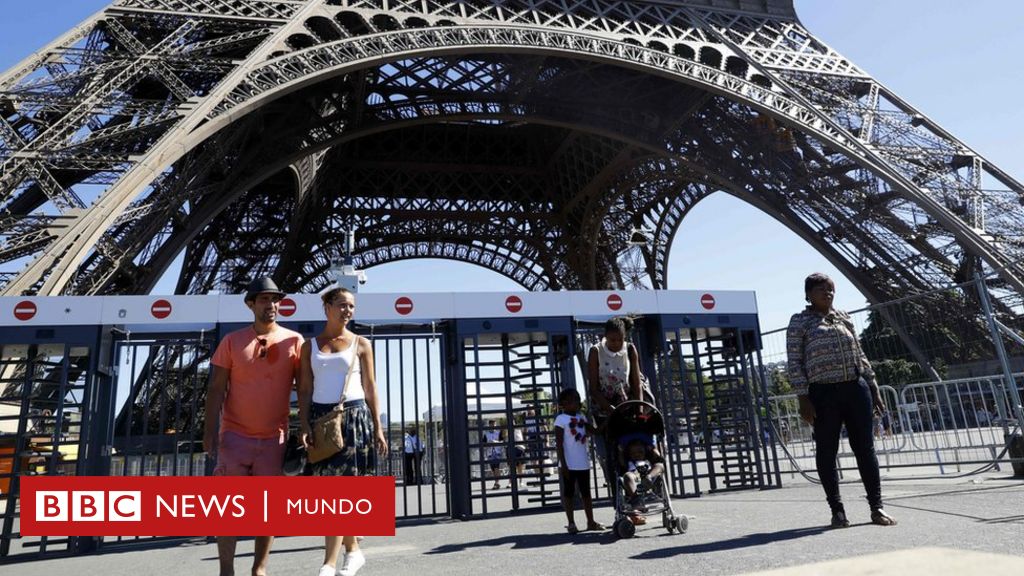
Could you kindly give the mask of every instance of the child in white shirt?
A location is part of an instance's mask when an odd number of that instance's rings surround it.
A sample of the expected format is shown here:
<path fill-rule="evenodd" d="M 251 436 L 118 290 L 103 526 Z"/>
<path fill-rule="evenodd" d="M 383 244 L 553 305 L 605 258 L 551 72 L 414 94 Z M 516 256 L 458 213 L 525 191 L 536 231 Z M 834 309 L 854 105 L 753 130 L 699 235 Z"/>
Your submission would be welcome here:
<path fill-rule="evenodd" d="M 605 530 L 604 526 L 594 520 L 590 487 L 590 463 L 588 443 L 588 434 L 594 430 L 587 418 L 580 410 L 581 399 L 579 393 L 574 389 L 565 389 L 559 396 L 559 403 L 561 410 L 554 422 L 556 446 L 562 483 L 562 502 L 568 521 L 567 530 L 571 535 L 579 532 L 574 521 L 574 498 L 577 488 L 580 493 L 588 523 L 587 530 Z"/>

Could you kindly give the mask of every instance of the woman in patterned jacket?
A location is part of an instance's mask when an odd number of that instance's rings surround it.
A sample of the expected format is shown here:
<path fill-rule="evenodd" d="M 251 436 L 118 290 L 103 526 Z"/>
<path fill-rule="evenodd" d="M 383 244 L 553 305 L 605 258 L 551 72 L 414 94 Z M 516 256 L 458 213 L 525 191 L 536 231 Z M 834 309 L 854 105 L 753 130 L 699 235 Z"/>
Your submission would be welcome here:
<path fill-rule="evenodd" d="M 849 442 L 855 455 L 860 476 L 865 487 L 873 524 L 886 526 L 895 525 L 897 521 L 884 511 L 881 494 L 880 473 L 873 442 L 873 411 L 884 413 L 885 409 L 870 363 L 862 351 L 849 314 L 832 308 L 835 285 L 827 275 L 815 272 L 805 279 L 805 296 L 810 306 L 792 317 L 787 332 L 788 376 L 799 401 L 801 417 L 814 427 L 817 470 L 832 513 L 831 526 L 835 528 L 848 527 L 849 523 L 840 495 L 836 463 L 842 427 L 846 426 Z"/>

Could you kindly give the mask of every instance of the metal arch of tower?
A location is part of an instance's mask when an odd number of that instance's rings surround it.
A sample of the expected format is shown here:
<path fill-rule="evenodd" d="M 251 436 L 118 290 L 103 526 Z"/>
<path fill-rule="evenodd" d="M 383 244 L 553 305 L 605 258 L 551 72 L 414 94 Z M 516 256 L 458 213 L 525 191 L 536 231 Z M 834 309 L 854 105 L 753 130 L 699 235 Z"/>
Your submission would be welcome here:
<path fill-rule="evenodd" d="M 844 191 L 883 206 L 892 238 L 851 228 L 847 205 L 828 197 L 833 205 L 802 213 L 815 237 L 845 245 L 844 267 L 886 297 L 896 288 L 930 288 L 966 255 L 980 256 L 1013 288 L 1021 292 L 1021 186 L 802 29 L 786 1 L 711 7 L 706 3 L 588 2 L 567 8 L 555 2 L 503 3 L 249 2 L 251 13 L 244 14 L 227 4 L 158 0 L 124 0 L 107 11 L 101 20 L 137 19 L 173 13 L 183 18 L 162 37 L 143 38 L 128 63 L 102 61 L 103 46 L 94 44 L 81 51 L 79 70 L 53 69 L 53 58 L 41 57 L 35 73 L 18 72 L 3 78 L 15 82 L 3 98 L 10 103 L 14 95 L 44 111 L 30 118 L 45 128 L 36 132 L 22 126 L 4 130 L 3 185 L 6 231 L 19 229 L 29 266 L 4 286 L 4 293 L 60 293 L 90 252 L 117 260 L 119 246 L 102 238 L 126 207 L 182 156 L 268 102 L 300 88 L 378 62 L 419 55 L 443 56 L 494 51 L 590 59 L 696 86 L 773 117 L 804 138 L 799 145 L 805 155 L 823 160 L 837 153 L 872 177 L 851 176 Z M 324 42 L 303 26 L 314 16 L 333 16 L 344 11 L 398 23 L 394 30 Z M 888 261 L 900 267 L 915 243 L 923 254 L 935 238 L 946 252 L 922 256 L 937 263 L 935 277 L 916 277 L 905 270 L 883 271 L 879 265 Z M 182 62 L 181 51 L 241 46 L 248 51 L 244 63 L 229 70 L 227 62 Z M 83 174 L 115 183 L 91 207 L 79 206 L 66 183 Z M 160 105 L 134 95 L 112 94 L 140 76 L 164 84 L 166 95 Z M 821 189 L 789 192 L 803 210 L 816 202 Z M 680 46 L 717 50 L 704 64 L 691 60 Z M 298 51 L 285 45 L 297 33 L 314 41 Z M 40 86 L 71 86 L 66 94 L 40 93 Z M 133 122 L 112 122 L 108 109 L 114 106 Z M 415 17 L 437 28 L 402 29 Z M 153 60 L 171 62 L 171 69 L 142 65 Z M 909 221 L 898 222 L 900 211 L 917 211 Z M 108 25 L 111 41 L 125 30 Z M 1002 189 L 985 187 L 982 178 L 994 180 Z M 189 72 L 181 83 L 175 80 L 176 69 Z M 775 189 L 775 200 L 795 201 Z M 45 196 L 54 208 L 39 210 Z M 669 152 L 682 150 L 668 138 Z M 185 99 L 182 84 L 196 93 Z M 679 51 L 679 56 L 659 50 L 666 47 Z M 55 169 L 63 178 L 46 176 Z M 83 76 L 105 79 L 90 83 Z M 892 282 L 890 274 L 907 278 Z"/>
<path fill-rule="evenodd" d="M 381 126 L 363 124 L 359 129 L 352 129 L 341 133 L 333 140 L 318 142 L 317 147 L 339 147 L 344 142 L 351 142 L 383 130 L 396 130 L 404 126 L 423 124 L 425 120 L 415 117 L 409 120 L 395 121 L 389 119 L 401 116 L 400 110 L 385 110 L 381 115 L 389 120 Z M 649 131 L 632 128 L 629 134 L 624 133 L 629 126 L 627 122 L 618 121 L 602 128 L 596 118 L 590 120 L 577 114 L 575 120 L 577 128 L 591 126 L 587 129 L 606 138 L 623 140 L 637 145 L 636 140 L 646 134 L 649 141 L 646 146 L 654 150 L 656 139 L 650 139 Z M 543 112 L 550 116 L 545 118 L 526 115 L 516 116 L 507 112 L 499 113 L 489 113 L 485 118 L 493 120 L 501 119 L 555 125 L 565 128 L 573 127 L 565 120 L 558 121 L 555 117 L 559 113 L 565 114 L 565 108 L 559 110 L 550 103 L 545 103 Z M 215 207 L 192 213 L 189 218 L 190 233 L 183 235 L 187 238 L 196 232 L 195 228 L 205 226 L 208 221 L 202 214 L 217 213 L 236 198 L 247 186 L 243 184 L 237 187 L 235 192 L 210 194 L 216 198 Z M 300 152 L 293 156 L 284 154 L 280 148 L 275 147 L 275 158 L 267 156 L 265 164 L 259 156 L 250 165 L 259 167 L 256 171 L 259 175 L 248 180 L 257 182 L 263 177 L 283 168 L 300 158 L 306 151 Z M 448 121 L 463 119 L 484 119 L 478 112 L 475 117 L 467 111 L 467 107 L 476 104 L 471 102 L 457 106 L 450 102 L 444 107 L 441 102 L 422 102 L 422 106 L 435 106 L 453 110 L 452 115 L 440 115 L 441 119 Z M 288 140 L 287 134 L 281 133 L 281 126 L 291 126 L 305 121 L 287 117 L 277 121 L 278 125 L 268 125 L 264 129 L 280 135 L 280 139 Z M 162 265 L 149 266 L 149 273 L 159 273 L 172 255 L 176 252 L 173 247 L 165 253 Z M 514 106 L 521 109 L 529 108 L 534 113 L 542 112 L 535 108 L 535 102 L 526 107 L 522 98 Z M 531 282 L 523 282 L 523 278 L 515 274 L 506 274 L 528 287 L 538 287 Z M 145 291 L 147 286 L 143 279 L 143 284 L 137 284 L 134 291 Z M 210 230 L 223 230 L 224 226 L 215 224 Z M 323 131 L 322 127 L 317 126 L 308 130 L 318 132 Z M 239 168 L 238 171 L 249 175 L 249 170 Z M 702 101 L 703 97 L 695 94 L 695 100 Z M 509 108 L 509 104 L 502 104 L 501 110 Z M 677 88 L 673 93 L 677 97 L 679 93 Z M 492 230 L 490 237 L 496 236 Z M 498 272 L 507 273 L 499 268 Z M 433 117 L 438 120 L 438 114 Z"/>
<path fill-rule="evenodd" d="M 555 119 L 530 116 L 521 116 L 516 119 L 533 124 L 540 124 L 557 125 L 563 127 L 567 126 L 564 122 L 558 123 Z M 208 221 L 204 218 L 193 215 L 189 223 L 190 231 L 181 233 L 185 238 L 189 238 L 196 233 L 198 228 L 206 226 Z M 521 275 L 510 273 L 506 270 L 488 265 L 500 273 L 504 273 L 518 282 L 531 289 L 543 288 L 543 286 L 538 286 L 533 282 L 524 282 Z M 241 193 L 237 191 L 232 193 L 217 195 L 217 202 L 221 205 L 231 204 Z M 293 160 L 289 157 L 285 157 L 264 170 L 263 174 L 268 174 L 286 166 Z M 332 143 L 335 147 L 339 146 L 339 142 L 356 140 L 363 136 L 357 132 L 349 132 Z M 170 242 L 166 243 L 171 246 L 164 259 L 164 266 L 170 256 L 177 252 L 175 247 L 180 247 L 180 243 Z M 634 141 L 635 136 L 620 133 L 610 135 L 631 142 L 635 145 L 644 146 Z M 363 262 L 365 266 L 369 262 L 377 264 L 392 260 L 392 257 L 381 258 L 375 257 L 372 261 Z M 213 231 L 212 236 L 216 236 L 216 231 L 224 229 L 225 224 L 209 226 L 209 230 Z M 426 256 L 423 252 L 409 252 L 402 250 L 396 255 L 408 254 Z M 158 276 L 163 266 L 151 267 L 150 274 L 154 273 Z M 388 123 L 388 129 L 397 129 L 403 123 Z M 405 125 L 414 125 L 423 123 L 417 120 L 405 121 Z M 578 128 L 588 124 L 583 119 L 577 118 Z M 284 280 L 287 285 L 306 286 L 301 282 L 295 283 Z M 439 247 L 435 250 L 435 255 L 443 255 L 444 250 Z M 327 265 L 326 261 L 321 261 L 320 266 L 322 273 Z M 443 218 L 454 218 L 455 214 L 444 213 Z M 482 238 L 482 234 L 472 234 L 468 237 Z M 480 210 L 482 214 L 493 213 L 493 210 Z M 191 289 L 202 291 L 205 287 L 195 286 Z M 516 251 L 521 258 L 526 255 L 520 250 Z M 390 256 L 394 256 L 393 251 L 388 250 L 384 251 Z M 557 275 L 553 276 L 549 273 L 548 278 L 554 277 L 554 281 L 558 281 Z M 602 132 L 596 127 L 592 127 L 593 132 Z M 223 206 L 211 210 L 218 213 Z M 653 149 L 654 145 L 648 142 L 647 147 Z M 351 212 L 351 208 L 345 208 L 345 213 Z M 364 222 L 359 225 L 364 228 L 368 223 Z M 145 291 L 146 285 L 141 285 L 141 291 Z M 491 230 L 491 237 L 495 236 L 495 230 Z M 246 186 L 240 186 L 238 190 L 244 190 Z M 205 286 L 206 291 L 214 286 Z M 498 119 L 495 115 L 487 118 Z M 257 176 L 255 180 L 260 180 L 262 176 Z M 330 212 L 330 208 L 325 208 L 325 212 Z M 515 234 L 511 229 L 508 234 Z M 454 117 L 444 117 L 449 120 Z M 610 134 L 603 132 L 606 137 Z M 371 127 L 370 132 L 374 131 Z"/>
<path fill-rule="evenodd" d="M 929 210 L 928 212 L 945 224 L 947 229 L 950 228 L 957 232 L 959 237 L 962 237 L 962 242 L 966 237 L 966 242 L 972 248 L 976 250 L 984 251 L 985 245 L 984 241 L 979 243 L 977 238 L 972 238 L 971 231 L 960 225 L 941 210 L 941 206 L 937 207 L 933 204 L 929 206 L 929 198 L 925 195 L 913 195 L 917 188 L 912 184 L 908 187 L 903 187 L 908 190 L 907 194 L 922 203 L 926 205 L 926 209 L 931 208 L 936 211 Z M 837 133 L 842 133 L 842 128 L 835 125 L 835 122 L 829 122 L 827 118 L 823 118 L 826 127 L 835 129 Z M 830 73 L 839 68 L 852 68 L 844 64 L 845 60 L 839 59 L 839 65 L 828 67 L 834 70 L 829 70 Z M 897 182 L 906 184 L 906 179 L 904 176 L 900 182 L 902 176 L 899 174 L 883 174 L 895 178 Z M 1013 278 L 1010 280 L 1015 281 L 1019 288 L 1019 279 Z M 851 140 L 855 148 L 858 146 L 856 140 Z M 800 94 L 796 94 L 799 100 L 801 98 Z M 991 256 L 990 250 L 986 255 Z M 864 158 L 860 158 L 863 164 Z M 823 120 L 820 117 L 816 120 Z M 833 56 L 833 60 L 838 59 Z M 877 166 L 872 166 L 872 168 L 877 168 Z M 833 65 L 836 63 L 827 63 Z"/>

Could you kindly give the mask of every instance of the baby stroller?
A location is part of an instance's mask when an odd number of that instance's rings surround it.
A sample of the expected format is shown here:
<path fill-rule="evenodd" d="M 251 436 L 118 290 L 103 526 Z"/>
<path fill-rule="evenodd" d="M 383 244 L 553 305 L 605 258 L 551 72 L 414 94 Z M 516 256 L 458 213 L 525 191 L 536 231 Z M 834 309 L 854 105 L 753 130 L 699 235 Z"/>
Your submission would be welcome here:
<path fill-rule="evenodd" d="M 642 479 L 637 483 L 635 497 L 629 502 L 626 496 L 626 475 L 628 471 L 627 445 L 641 441 L 658 453 L 648 450 L 648 454 L 660 455 L 663 460 L 665 452 L 665 427 L 662 415 L 652 403 L 631 400 L 617 405 L 608 420 L 608 463 L 617 479 L 614 493 L 615 513 L 613 531 L 620 538 L 632 538 L 636 530 L 636 519 L 652 517 L 661 514 L 663 527 L 670 533 L 684 533 L 688 527 L 688 520 L 684 515 L 675 515 L 669 494 L 668 462 L 664 461 L 664 472 L 654 480 L 650 480 L 651 466 L 640 465 L 633 471 Z"/>

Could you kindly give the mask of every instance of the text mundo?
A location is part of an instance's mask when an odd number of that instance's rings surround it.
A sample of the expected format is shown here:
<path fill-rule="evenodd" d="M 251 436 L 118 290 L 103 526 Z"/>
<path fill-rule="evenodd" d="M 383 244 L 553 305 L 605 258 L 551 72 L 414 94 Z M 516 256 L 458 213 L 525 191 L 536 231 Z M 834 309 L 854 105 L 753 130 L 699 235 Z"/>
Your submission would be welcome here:
<path fill-rule="evenodd" d="M 371 514 L 373 507 L 371 501 L 366 499 L 353 500 L 345 498 L 326 499 L 320 498 L 303 498 L 299 499 L 287 499 L 288 514 L 320 515 L 324 514 L 341 515 L 348 515 L 354 513 L 362 515 Z"/>
<path fill-rule="evenodd" d="M 41 491 L 36 493 L 36 512 L 35 517 L 37 521 L 142 521 L 141 507 L 142 493 L 138 491 Z M 175 494 L 169 496 L 155 495 L 155 518 L 243 518 L 247 513 L 244 495 Z M 372 514 L 374 504 L 368 499 L 298 497 L 285 499 L 285 511 L 287 515 L 332 515 L 339 516 Z"/>

